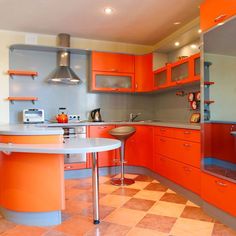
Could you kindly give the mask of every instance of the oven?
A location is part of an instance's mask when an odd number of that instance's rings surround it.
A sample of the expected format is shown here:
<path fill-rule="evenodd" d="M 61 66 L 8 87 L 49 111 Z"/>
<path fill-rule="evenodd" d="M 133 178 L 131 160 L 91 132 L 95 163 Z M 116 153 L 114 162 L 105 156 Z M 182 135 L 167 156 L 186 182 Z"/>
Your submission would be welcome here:
<path fill-rule="evenodd" d="M 67 139 L 71 139 L 86 138 L 87 134 L 86 133 L 86 126 L 73 126 L 69 127 L 63 127 L 64 132 L 63 136 L 65 141 L 65 143 Z M 82 153 L 80 154 L 65 154 L 64 158 L 64 162 L 65 164 L 78 163 L 85 163 L 86 161 L 86 153 Z"/>

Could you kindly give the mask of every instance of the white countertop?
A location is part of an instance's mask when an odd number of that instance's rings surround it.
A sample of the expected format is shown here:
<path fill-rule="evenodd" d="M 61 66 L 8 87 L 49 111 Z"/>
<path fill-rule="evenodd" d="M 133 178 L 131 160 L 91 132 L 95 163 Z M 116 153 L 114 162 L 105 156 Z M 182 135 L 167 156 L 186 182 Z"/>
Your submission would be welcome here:
<path fill-rule="evenodd" d="M 85 126 L 94 125 L 92 126 L 99 125 L 116 125 L 120 126 L 125 125 L 138 125 L 159 126 L 189 129 L 200 130 L 200 124 L 183 123 L 179 122 L 151 122 L 147 121 L 141 122 L 126 122 L 113 121 L 109 122 L 86 122 L 64 123 L 55 123 L 35 124 L 31 124 L 27 125 L 23 124 L 4 125 L 0 125 L 0 135 L 59 135 L 63 134 L 63 127 Z"/>
<path fill-rule="evenodd" d="M 30 153 L 36 153 L 59 154 L 71 154 L 86 153 L 99 152 L 111 150 L 119 148 L 121 146 L 121 142 L 120 141 L 115 139 L 99 138 L 78 138 L 76 139 L 69 139 L 65 141 L 67 142 L 60 144 L 12 144 L 0 143 L 0 151 L 2 151 L 7 154 L 9 154 L 13 152 Z"/>
<path fill-rule="evenodd" d="M 51 127 L 32 125 L 19 124 L 16 124 L 12 125 L 0 125 L 0 135 L 62 135 L 63 133 L 63 129 L 59 127 Z"/>

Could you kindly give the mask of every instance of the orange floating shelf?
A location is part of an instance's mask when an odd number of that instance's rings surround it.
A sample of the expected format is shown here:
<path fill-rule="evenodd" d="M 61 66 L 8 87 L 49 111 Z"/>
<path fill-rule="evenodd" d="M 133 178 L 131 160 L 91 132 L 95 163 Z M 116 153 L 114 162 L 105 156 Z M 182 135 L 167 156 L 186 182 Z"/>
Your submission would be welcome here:
<path fill-rule="evenodd" d="M 12 101 L 10 102 L 14 103 L 14 101 L 32 101 L 33 103 L 39 99 L 36 97 L 8 97 L 7 100 Z"/>
<path fill-rule="evenodd" d="M 38 75 L 38 72 L 34 71 L 28 71 L 14 70 L 8 70 L 7 73 L 11 76 L 15 75 L 22 76 L 30 76 L 34 77 Z"/>

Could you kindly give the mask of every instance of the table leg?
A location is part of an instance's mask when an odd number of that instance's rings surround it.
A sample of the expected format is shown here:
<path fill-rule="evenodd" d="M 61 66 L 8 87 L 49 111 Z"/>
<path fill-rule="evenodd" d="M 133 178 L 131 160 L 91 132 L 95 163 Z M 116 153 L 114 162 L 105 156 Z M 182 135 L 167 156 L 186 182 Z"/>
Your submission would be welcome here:
<path fill-rule="evenodd" d="M 99 216 L 99 177 L 98 166 L 98 162 L 97 153 L 92 153 L 92 179 L 93 197 L 93 212 L 94 224 L 98 224 L 100 223 Z"/>

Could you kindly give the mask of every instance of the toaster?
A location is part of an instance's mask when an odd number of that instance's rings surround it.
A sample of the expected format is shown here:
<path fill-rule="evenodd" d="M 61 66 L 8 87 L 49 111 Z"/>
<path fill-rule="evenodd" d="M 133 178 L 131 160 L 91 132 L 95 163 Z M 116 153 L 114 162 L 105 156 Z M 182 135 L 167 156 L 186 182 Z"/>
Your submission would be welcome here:
<path fill-rule="evenodd" d="M 23 112 L 23 123 L 27 124 L 31 124 L 44 123 L 45 119 L 44 118 L 44 110 L 42 109 L 24 109 Z"/>

